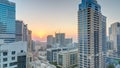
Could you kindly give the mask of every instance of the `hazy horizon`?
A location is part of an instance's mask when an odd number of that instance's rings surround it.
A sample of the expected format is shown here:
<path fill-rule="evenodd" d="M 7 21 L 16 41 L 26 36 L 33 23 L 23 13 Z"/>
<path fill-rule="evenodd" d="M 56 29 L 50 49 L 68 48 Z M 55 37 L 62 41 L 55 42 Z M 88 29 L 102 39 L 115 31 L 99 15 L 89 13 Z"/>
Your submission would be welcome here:
<path fill-rule="evenodd" d="M 46 41 L 46 36 L 52 34 L 53 36 L 55 32 L 59 32 L 66 33 L 67 37 L 71 37 L 74 38 L 74 41 L 77 41 L 77 16 L 78 6 L 81 2 L 81 0 L 23 0 L 9 0 L 16 3 L 16 19 L 19 20 L 23 20 L 24 22 L 24 23 L 28 24 L 29 29 L 32 30 L 33 35 L 33 39 L 35 40 Z M 107 17 L 107 30 L 111 23 L 118 22 L 120 21 L 120 14 L 118 14 L 120 11 L 120 9 L 116 8 L 119 6 L 120 0 L 98 0 L 98 3 L 101 5 L 102 11 L 101 11 L 103 15 Z M 107 34 L 108 36 L 108 31 Z"/>

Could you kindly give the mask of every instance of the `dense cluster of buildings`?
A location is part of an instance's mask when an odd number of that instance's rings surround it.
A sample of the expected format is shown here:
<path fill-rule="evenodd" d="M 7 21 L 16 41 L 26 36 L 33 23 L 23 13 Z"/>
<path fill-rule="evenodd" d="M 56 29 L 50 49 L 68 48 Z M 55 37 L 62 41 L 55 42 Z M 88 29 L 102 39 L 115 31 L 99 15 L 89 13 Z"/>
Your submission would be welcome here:
<path fill-rule="evenodd" d="M 54 47 L 67 47 L 70 46 L 68 47 L 72 46 L 73 42 L 73 39 L 71 38 L 67 38 L 65 37 L 65 33 L 55 33 L 55 37 L 52 35 L 48 35 L 47 38 L 47 44 L 48 48 L 52 47 L 56 48 Z"/>
<path fill-rule="evenodd" d="M 77 57 L 78 54 L 77 43 L 73 43 L 73 42 L 72 38 L 67 38 L 65 37 L 65 33 L 55 33 L 55 37 L 52 36 L 54 35 L 48 35 L 47 38 L 47 45 L 48 47 L 46 51 L 47 51 L 47 60 L 50 62 L 48 63 L 55 64 L 59 67 L 64 68 L 70 68 L 78 66 L 77 65 L 78 59 L 77 61 L 78 55 Z"/>
<path fill-rule="evenodd" d="M 97 0 L 82 0 L 82 2 L 79 6 L 78 15 L 78 43 L 73 43 L 73 42 L 72 38 L 67 38 L 65 37 L 65 33 L 55 33 L 55 37 L 52 35 L 48 35 L 47 38 L 47 47 L 48 49 L 46 50 L 47 60 L 52 64 L 56 64 L 57 67 L 64 68 L 109 68 L 107 67 L 111 64 L 117 68 L 120 68 L 120 22 L 113 23 L 110 27 L 109 30 L 109 35 L 107 39 L 106 32 L 106 18 L 101 12 L 101 7 L 97 2 Z M 35 44 L 31 37 L 32 33 L 32 31 L 28 29 L 28 25 L 23 22 L 24 21 L 16 20 L 16 7 L 15 3 L 11 2 L 7 0 L 0 0 L 0 68 L 33 68 L 32 59 L 33 56 L 31 52 L 34 50 L 33 47 L 34 49 L 33 45 Z M 43 63 L 43 66 L 41 67 L 46 67 Z"/>
<path fill-rule="evenodd" d="M 56 63 L 57 65 L 58 66 L 62 68 L 109 68 L 109 65 L 112 65 L 117 68 L 120 68 L 120 24 L 119 22 L 113 23 L 109 29 L 109 36 L 107 39 L 106 32 L 106 18 L 101 12 L 101 7 L 97 2 L 97 0 L 82 0 L 82 2 L 79 6 L 78 15 L 78 47 L 76 48 L 69 48 L 74 44 L 69 45 L 69 43 L 73 43 L 71 41 L 71 39 L 65 39 L 65 34 L 61 33 L 57 33 L 54 38 L 52 35 L 50 35 L 47 38 L 48 45 L 56 46 L 58 47 L 54 47 L 47 49 L 47 58 L 50 63 Z"/>
<path fill-rule="evenodd" d="M 22 21 L 17 20 L 16 22 L 16 7 L 15 3 L 11 2 L 7 0 L 0 0 L 0 68 L 29 68 L 33 67 L 28 64 L 32 61 L 32 54 L 31 56 L 32 47 L 31 49 L 32 45 L 32 39 L 31 37 L 32 31 L 28 29 L 27 24 L 24 24 L 23 21 Z"/>

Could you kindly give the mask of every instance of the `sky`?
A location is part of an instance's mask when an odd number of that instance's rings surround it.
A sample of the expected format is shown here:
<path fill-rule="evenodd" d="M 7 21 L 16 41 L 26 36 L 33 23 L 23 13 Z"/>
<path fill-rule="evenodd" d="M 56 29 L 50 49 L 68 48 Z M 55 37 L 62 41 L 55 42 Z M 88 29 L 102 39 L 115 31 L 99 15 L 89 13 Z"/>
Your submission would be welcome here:
<path fill-rule="evenodd" d="M 23 20 L 24 22 L 24 23 L 28 24 L 29 29 L 32 30 L 32 36 L 34 40 L 46 41 L 46 36 L 49 35 L 53 35 L 58 32 L 65 33 L 67 38 L 73 38 L 75 42 L 76 40 L 77 42 L 77 21 L 78 23 L 77 16 L 78 6 L 81 2 L 81 0 L 9 0 L 16 3 L 16 19 L 19 20 Z M 108 29 L 112 23 L 116 22 L 120 22 L 120 10 L 119 8 L 120 4 L 120 0 L 97 0 L 98 2 L 101 6 L 102 10 L 101 10 L 103 15 L 107 17 L 107 36 L 108 34 Z"/>

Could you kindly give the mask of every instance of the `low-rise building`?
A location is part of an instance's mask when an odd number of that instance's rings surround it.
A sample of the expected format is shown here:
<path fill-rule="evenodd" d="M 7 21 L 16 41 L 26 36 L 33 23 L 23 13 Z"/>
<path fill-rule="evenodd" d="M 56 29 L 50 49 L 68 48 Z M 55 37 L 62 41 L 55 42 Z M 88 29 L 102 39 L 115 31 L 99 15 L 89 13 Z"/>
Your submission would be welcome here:
<path fill-rule="evenodd" d="M 69 49 L 67 48 L 49 48 L 51 49 L 47 49 L 47 60 L 50 62 L 57 62 L 57 53 L 61 52 L 59 51 L 64 51 Z"/>
<path fill-rule="evenodd" d="M 18 41 L 20 42 L 8 43 L 4 43 L 4 42 L 0 40 L 0 68 L 27 68 L 26 63 L 26 59 L 27 55 L 26 57 L 27 51 L 27 43 L 26 42 Z"/>
<path fill-rule="evenodd" d="M 58 55 L 57 58 L 57 65 L 62 68 L 73 68 L 77 66 L 77 61 L 78 63 L 77 59 L 78 61 L 78 54 L 77 56 L 78 52 L 78 49 L 73 49 L 75 50 L 62 51 L 57 54 Z"/>

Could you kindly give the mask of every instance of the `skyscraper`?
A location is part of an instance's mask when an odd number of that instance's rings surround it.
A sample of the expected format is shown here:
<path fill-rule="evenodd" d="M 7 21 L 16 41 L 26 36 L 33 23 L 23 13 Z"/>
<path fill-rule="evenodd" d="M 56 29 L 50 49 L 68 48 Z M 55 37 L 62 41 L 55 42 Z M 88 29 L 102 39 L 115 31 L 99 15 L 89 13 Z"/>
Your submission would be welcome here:
<path fill-rule="evenodd" d="M 47 38 L 47 48 L 53 47 L 54 44 L 55 46 L 55 37 L 54 39 L 53 35 L 48 35 Z"/>
<path fill-rule="evenodd" d="M 16 14 L 15 7 L 15 3 L 11 2 L 7 0 L 0 0 L 0 39 L 4 39 L 5 43 L 10 43 L 14 41 L 15 41 L 15 17 L 16 19 L 15 12 Z"/>
<path fill-rule="evenodd" d="M 106 34 L 104 30 L 107 30 L 104 28 L 106 25 L 106 17 L 102 15 L 101 11 L 101 7 L 97 2 L 96 0 L 82 0 L 82 2 L 79 6 L 78 17 L 78 37 L 79 47 L 78 45 L 79 49 L 79 58 L 78 58 L 79 60 L 78 65 L 79 63 L 79 68 L 104 68 L 102 64 L 103 64 L 102 48 L 104 42 L 102 40 L 106 38 L 103 34 Z M 104 26 L 102 25 L 105 24 Z"/>
<path fill-rule="evenodd" d="M 24 25 L 23 21 L 21 21 L 17 20 L 16 23 L 16 41 L 23 41 L 24 37 L 23 38 L 24 34 Z"/>
<path fill-rule="evenodd" d="M 65 47 L 65 33 L 57 33 L 56 32 L 55 37 L 56 41 L 55 39 L 56 44 L 59 44 L 59 47 Z"/>
<path fill-rule="evenodd" d="M 109 29 L 109 37 L 112 48 L 112 49 L 114 52 L 114 56 L 117 55 L 115 56 L 120 57 L 120 23 L 118 22 L 114 23 L 113 23 Z"/>

